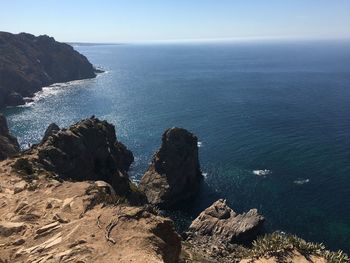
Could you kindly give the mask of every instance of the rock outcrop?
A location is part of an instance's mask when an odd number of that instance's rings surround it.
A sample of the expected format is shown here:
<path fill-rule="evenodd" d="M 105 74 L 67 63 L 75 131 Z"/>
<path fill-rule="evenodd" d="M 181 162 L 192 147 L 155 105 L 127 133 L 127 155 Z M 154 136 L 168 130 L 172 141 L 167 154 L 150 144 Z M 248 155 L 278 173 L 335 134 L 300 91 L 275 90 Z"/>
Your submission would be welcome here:
<path fill-rule="evenodd" d="M 145 193 L 149 202 L 163 208 L 169 208 L 183 201 L 187 200 L 195 195 L 199 189 L 200 183 L 202 179 L 198 157 L 197 137 L 183 128 L 172 128 L 165 131 L 162 137 L 162 143 L 160 148 L 153 158 L 152 162 L 140 182 L 139 188 Z"/>
<path fill-rule="evenodd" d="M 263 216 L 259 215 L 256 209 L 250 209 L 247 213 L 239 214 L 236 213 L 227 205 L 225 200 L 221 199 L 212 204 L 212 205 L 203 211 L 192 223 L 189 228 L 189 233 L 192 238 L 196 239 L 206 236 L 211 238 L 212 242 L 220 244 L 233 243 L 247 244 L 254 240 L 257 236 L 261 232 L 264 220 Z"/>
<path fill-rule="evenodd" d="M 0 262 L 29 262 L 34 263 L 73 262 L 88 263 L 92 262 L 149 263 L 209 263 L 286 262 L 301 263 L 349 262 L 348 256 L 342 252 L 330 252 L 321 244 L 309 243 L 297 237 L 279 233 L 259 237 L 249 248 L 240 245 L 257 236 L 264 219 L 255 209 L 243 214 L 237 214 L 227 206 L 224 200 L 219 200 L 200 214 L 191 225 L 185 241 L 181 242 L 181 238 L 174 229 L 173 221 L 162 216 L 154 206 L 148 204 L 135 206 L 129 201 L 130 192 L 137 190 L 127 179 L 127 171 L 133 159 L 132 153 L 121 143 L 117 141 L 114 126 L 92 117 L 77 123 L 66 129 L 60 129 L 55 125 L 50 125 L 42 142 L 19 155 L 0 162 L 0 252 Z M 173 135 L 170 130 L 165 133 L 161 150 L 155 156 L 154 165 L 164 165 L 165 169 L 178 176 L 171 168 L 197 168 L 190 171 L 199 171 L 198 160 L 192 158 L 198 154 L 193 142 L 197 140 L 186 131 L 177 129 Z M 0 133 L 8 135 L 7 125 L 0 125 Z M 170 156 L 174 157 L 175 162 L 171 165 Z M 114 186 L 106 182 L 108 179 Z"/>
<path fill-rule="evenodd" d="M 58 132 L 60 129 L 58 125 L 54 123 L 51 123 L 46 130 L 43 137 L 42 142 L 43 143 L 51 136 Z"/>
<path fill-rule="evenodd" d="M 19 192 L 15 192 L 16 185 L 23 183 L 22 175 L 8 168 L 8 161 L 0 162 L 0 212 L 2 216 L 0 220 L 0 262 L 30 262 L 34 263 L 45 262 L 49 263 L 58 262 L 83 262 L 88 263 L 92 262 L 149 263 L 177 263 L 181 249 L 181 239 L 174 229 L 174 225 L 172 221 L 159 215 L 150 207 L 134 207 L 124 203 L 114 201 L 119 199 L 111 190 L 109 185 L 103 182 L 80 182 L 58 181 L 45 176 L 45 172 L 37 173 L 37 178 L 27 183 L 31 186 Z"/>
<path fill-rule="evenodd" d="M 20 148 L 17 140 L 14 136 L 10 135 L 7 123 L 7 121 L 4 115 L 0 114 L 0 160 L 3 160 L 9 157 L 11 157 L 19 153 Z"/>
<path fill-rule="evenodd" d="M 13 34 L 5 32 L 0 32 L 0 108 L 7 106 L 12 106 L 24 104 L 24 97 L 30 97 L 44 86 L 59 82 L 65 82 L 75 80 L 96 77 L 95 70 L 87 58 L 76 51 L 70 45 L 57 42 L 51 37 L 45 35 L 36 37 L 28 33 Z"/>
<path fill-rule="evenodd" d="M 104 181 L 110 184 L 114 189 L 117 195 L 126 196 L 130 194 L 134 194 L 132 184 L 128 177 L 127 172 L 133 160 L 133 155 L 121 142 L 117 141 L 115 129 L 113 125 L 93 117 L 80 121 L 66 129 L 59 129 L 57 125 L 51 124 L 45 133 L 44 138 L 40 144 L 25 152 L 21 158 L 13 165 L 18 169 L 24 168 L 25 172 L 30 174 L 35 167 L 55 173 L 60 178 L 64 180 L 68 179 L 76 181 Z M 138 198 L 142 198 L 142 194 Z"/>

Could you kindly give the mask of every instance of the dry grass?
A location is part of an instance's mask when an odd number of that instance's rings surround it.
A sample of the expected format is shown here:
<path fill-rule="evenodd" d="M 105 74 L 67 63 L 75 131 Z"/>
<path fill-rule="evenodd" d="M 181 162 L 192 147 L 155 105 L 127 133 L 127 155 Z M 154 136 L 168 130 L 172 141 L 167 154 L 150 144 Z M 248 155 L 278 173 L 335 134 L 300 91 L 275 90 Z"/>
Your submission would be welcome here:
<path fill-rule="evenodd" d="M 251 249 L 247 249 L 244 253 L 246 254 L 245 257 L 255 258 L 270 257 L 275 257 L 279 259 L 283 262 L 283 258 L 289 255 L 287 254 L 295 250 L 296 250 L 304 256 L 307 257 L 312 256 L 310 255 L 319 256 L 324 258 L 330 263 L 349 263 L 350 261 L 349 257 L 342 251 L 332 252 L 326 249 L 322 243 L 318 243 L 308 242 L 294 235 L 291 235 L 278 232 L 274 232 L 276 233 L 268 234 L 259 238 L 253 242 Z"/>

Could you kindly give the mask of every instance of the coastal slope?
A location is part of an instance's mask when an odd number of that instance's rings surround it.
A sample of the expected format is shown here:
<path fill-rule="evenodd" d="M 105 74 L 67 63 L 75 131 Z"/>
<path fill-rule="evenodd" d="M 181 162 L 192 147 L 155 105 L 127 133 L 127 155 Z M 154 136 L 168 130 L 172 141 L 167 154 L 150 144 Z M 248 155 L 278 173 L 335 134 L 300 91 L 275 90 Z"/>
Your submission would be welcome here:
<path fill-rule="evenodd" d="M 20 262 L 37 263 L 74 262 L 87 263 L 91 262 L 178 263 L 278 263 L 283 262 L 302 263 L 349 263 L 349 257 L 342 252 L 330 252 L 322 244 L 310 243 L 297 237 L 282 233 L 274 233 L 261 236 L 262 228 L 265 218 L 254 209 L 242 214 L 235 213 L 222 198 L 200 213 L 192 223 L 188 230 L 180 235 L 175 231 L 174 222 L 155 206 L 147 201 L 141 188 L 137 186 L 129 179 L 128 171 L 133 159 L 133 153 L 118 140 L 113 125 L 92 116 L 76 123 L 67 128 L 61 128 L 52 123 L 46 131 L 43 140 L 29 149 L 12 155 L 0 162 L 0 214 L 4 216 L 0 217 L 0 262 Z M 177 129 L 171 129 L 172 139 L 160 147 L 161 157 L 168 161 L 166 168 L 168 172 L 165 176 L 177 177 L 181 175 L 172 171 L 178 171 L 186 164 L 196 164 L 195 175 L 199 169 L 197 154 L 186 155 L 189 146 L 194 145 L 192 140 L 184 140 L 190 132 Z M 9 136 L 5 116 L 0 124 L 0 129 L 5 136 Z M 167 184 L 159 184 L 159 191 L 166 192 Z M 191 162 L 188 158 L 178 160 L 178 156 L 195 157 Z M 144 181 L 144 187 L 155 190 L 154 184 L 147 186 Z M 190 178 L 191 174 L 182 173 L 183 177 Z M 151 164 L 158 164 L 157 160 Z"/>
<path fill-rule="evenodd" d="M 96 71 L 93 66 L 86 57 L 73 49 L 73 47 L 67 44 L 58 42 L 53 38 L 46 35 L 36 36 L 27 33 L 13 34 L 6 32 L 0 32 L 0 109 L 6 106 L 14 106 L 24 104 L 24 97 L 30 97 L 43 87 L 55 83 L 96 77 Z"/>

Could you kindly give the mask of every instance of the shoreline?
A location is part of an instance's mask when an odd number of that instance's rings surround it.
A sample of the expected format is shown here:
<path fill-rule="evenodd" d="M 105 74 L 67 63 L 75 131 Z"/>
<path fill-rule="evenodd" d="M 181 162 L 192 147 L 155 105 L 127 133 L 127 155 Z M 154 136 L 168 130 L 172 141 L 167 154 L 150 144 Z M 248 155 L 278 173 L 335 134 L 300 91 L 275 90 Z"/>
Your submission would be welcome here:
<path fill-rule="evenodd" d="M 51 84 L 50 85 L 41 87 L 40 90 L 36 91 L 33 95 L 34 96 L 23 97 L 25 104 L 14 105 L 12 106 L 7 106 L 1 109 L 9 109 L 19 107 L 29 107 L 38 101 L 45 98 L 50 96 L 51 94 L 55 95 L 59 93 L 65 89 L 65 87 L 71 87 L 77 85 L 86 81 L 93 80 L 104 74 L 106 74 L 110 72 L 106 70 L 104 70 L 104 71 L 96 73 L 96 76 L 92 78 L 88 78 L 72 80 L 64 82 L 58 82 Z M 51 92 L 55 90 L 58 92 Z"/>
<path fill-rule="evenodd" d="M 177 219 L 169 220 L 160 209 L 160 205 L 167 211 L 173 211 L 175 202 L 181 206 L 189 203 L 192 198 L 200 197 L 199 192 L 193 191 L 204 179 L 198 174 L 199 168 L 197 137 L 182 128 L 170 128 L 163 133 L 161 146 L 152 159 L 147 170 L 138 186 L 129 181 L 128 172 L 131 164 L 134 160 L 133 153 L 114 136 L 115 130 L 113 125 L 93 117 L 82 120 L 66 128 L 61 128 L 54 124 L 49 125 L 41 142 L 0 163 L 0 175 L 3 179 L 1 195 L 4 195 L 7 205 L 0 207 L 6 216 L 4 221 L 0 221 L 0 235 L 12 231 L 9 237 L 5 237 L 6 247 L 0 247 L 6 254 L 16 250 L 16 257 L 28 258 L 33 255 L 27 252 L 33 247 L 40 247 L 35 239 L 40 238 L 50 240 L 50 234 L 61 231 L 68 233 L 74 232 L 72 225 L 85 225 L 94 230 L 92 236 L 83 228 L 80 236 L 85 239 L 81 244 L 91 245 L 96 257 L 100 257 L 97 248 L 106 244 L 119 246 L 133 233 L 136 237 L 152 226 L 152 230 L 146 236 L 154 238 L 160 237 L 161 243 L 155 243 L 145 238 L 143 242 L 152 255 L 167 246 L 162 255 L 164 261 L 138 261 L 135 255 L 135 262 L 161 262 L 172 263 L 187 262 L 230 263 L 263 262 L 280 263 L 280 257 L 289 258 L 290 262 L 337 263 L 348 263 L 348 256 L 342 252 L 331 252 L 323 244 L 308 242 L 296 236 L 280 232 L 271 232 L 263 231 L 264 216 L 254 208 L 242 213 L 236 212 L 230 208 L 224 199 L 219 199 L 196 216 L 185 232 L 177 232 L 173 225 L 179 223 Z M 184 185 L 177 179 L 174 185 L 155 184 L 153 178 L 161 178 L 159 167 L 166 160 L 165 165 L 169 165 L 165 175 L 178 179 L 195 177 L 195 181 L 185 181 Z M 35 202 L 26 205 L 34 207 L 29 212 L 34 211 L 35 221 L 27 220 L 25 210 L 20 218 L 15 216 L 18 206 L 26 201 L 29 195 Z M 53 249 L 66 250 L 67 245 L 76 240 L 76 236 L 73 241 L 62 237 Z M 172 199 L 157 197 L 158 189 L 164 189 Z M 116 165 L 109 168 L 107 160 L 115 157 Z M 108 251 L 104 250 L 106 255 L 113 255 L 115 248 Z M 140 221 L 144 222 L 143 228 L 135 230 Z M 97 157 L 103 158 L 101 163 L 92 161 Z M 85 147 L 74 147 L 80 142 L 84 142 Z M 17 240 L 20 235 L 23 239 L 17 248 Z M 36 233 L 34 240 L 30 230 L 34 228 Z M 114 215 L 117 223 L 110 228 Z M 42 257 L 41 249 L 33 256 Z M 191 137 L 193 141 L 185 140 L 181 136 Z M 126 234 L 121 240 L 120 236 L 120 231 Z M 50 249 L 50 253 L 55 254 L 57 250 Z M 78 258 L 85 253 L 75 253 Z M 188 156 L 183 160 L 177 156 Z M 178 262 L 177 257 L 186 260 Z M 68 162 L 73 165 L 66 169 Z M 20 229 L 13 228 L 17 223 Z M 145 255 L 145 251 L 141 250 L 141 255 Z M 50 212 L 50 219 L 45 215 Z M 128 256 L 127 251 L 121 256 Z M 119 225 L 120 220 L 125 223 Z M 197 262 L 194 258 L 201 258 Z"/>

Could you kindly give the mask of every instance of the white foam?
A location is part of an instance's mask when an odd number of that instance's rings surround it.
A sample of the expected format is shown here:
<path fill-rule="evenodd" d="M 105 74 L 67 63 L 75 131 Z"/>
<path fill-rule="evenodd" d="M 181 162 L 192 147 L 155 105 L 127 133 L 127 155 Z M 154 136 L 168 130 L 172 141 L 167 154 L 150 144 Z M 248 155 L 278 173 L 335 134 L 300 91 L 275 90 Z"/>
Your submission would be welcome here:
<path fill-rule="evenodd" d="M 272 171 L 265 169 L 263 170 L 253 170 L 253 174 L 257 175 L 258 176 L 266 176 L 272 173 L 270 172 Z"/>
<path fill-rule="evenodd" d="M 294 183 L 295 184 L 302 185 L 310 182 L 310 179 L 297 179 L 299 180 L 295 180 Z"/>
<path fill-rule="evenodd" d="M 39 91 L 35 93 L 33 98 L 28 98 L 30 101 L 25 104 L 26 107 L 31 106 L 37 102 L 45 98 L 52 97 L 50 96 L 55 96 L 63 92 L 65 89 L 79 85 L 89 80 L 90 79 L 85 79 L 81 80 L 77 80 L 61 83 L 56 83 L 49 86 L 44 87 Z"/>
<path fill-rule="evenodd" d="M 208 174 L 209 173 L 202 173 L 203 177 L 206 179 Z"/>
<path fill-rule="evenodd" d="M 97 78 L 104 74 L 110 73 L 110 71 L 108 70 L 101 69 L 103 68 L 100 69 L 104 71 L 100 73 L 98 73 L 96 74 L 96 78 Z"/>
<path fill-rule="evenodd" d="M 34 101 L 31 101 L 34 99 L 25 97 L 24 99 L 28 99 L 32 100 L 24 103 L 26 104 L 15 106 L 16 107 L 25 108 L 28 107 L 32 107 L 30 106 L 34 105 Z"/>
<path fill-rule="evenodd" d="M 202 145 L 202 142 L 198 141 L 197 144 L 198 147 L 202 147 L 203 143 Z"/>

